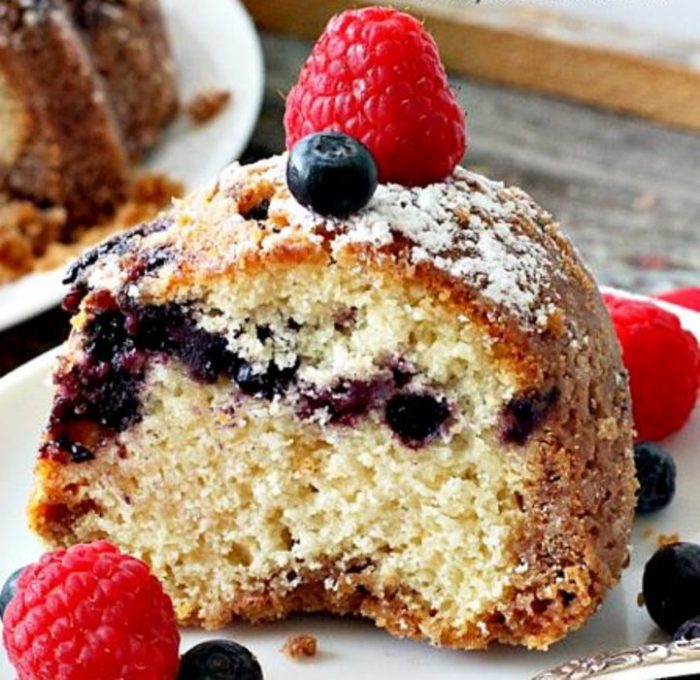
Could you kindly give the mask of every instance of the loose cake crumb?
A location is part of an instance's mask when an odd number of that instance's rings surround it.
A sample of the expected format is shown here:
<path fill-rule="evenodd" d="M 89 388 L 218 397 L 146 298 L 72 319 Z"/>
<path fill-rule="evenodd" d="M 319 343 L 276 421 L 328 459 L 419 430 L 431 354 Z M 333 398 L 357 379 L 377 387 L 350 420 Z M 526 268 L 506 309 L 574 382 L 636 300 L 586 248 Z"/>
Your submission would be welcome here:
<path fill-rule="evenodd" d="M 654 532 L 654 531 L 653 527 L 649 526 L 648 526 L 643 530 L 643 534 L 644 538 L 650 539 L 653 538 Z"/>
<path fill-rule="evenodd" d="M 675 532 L 670 534 L 660 534 L 657 539 L 657 544 L 659 549 L 663 548 L 669 545 L 675 544 L 680 542 L 680 537 L 679 533 Z"/>
<path fill-rule="evenodd" d="M 185 111 L 196 125 L 202 125 L 208 122 L 217 116 L 227 107 L 231 100 L 231 92 L 227 90 L 208 89 L 202 91 L 193 97 L 185 106 Z"/>
<path fill-rule="evenodd" d="M 15 201 L 7 199 L 0 201 L 0 284 L 7 283 L 32 270 L 36 259 L 45 253 L 49 245 L 59 238 L 65 226 L 66 218 L 65 210 L 58 208 L 42 209 L 28 201 Z"/>
<path fill-rule="evenodd" d="M 288 637 L 282 648 L 282 652 L 291 660 L 298 661 L 308 658 L 312 658 L 317 655 L 318 647 L 317 639 L 313 636 L 308 634 L 295 634 Z"/>
<path fill-rule="evenodd" d="M 62 266 L 88 248 L 102 241 L 111 235 L 153 218 L 162 210 L 167 207 L 172 199 L 183 195 L 185 189 L 181 183 L 159 174 L 145 174 L 135 178 L 130 188 L 128 197 L 111 218 L 99 224 L 73 227 L 68 231 L 65 209 L 58 207 L 43 209 L 28 201 L 0 199 L 0 285 L 8 283 L 33 272 L 48 271 Z"/>

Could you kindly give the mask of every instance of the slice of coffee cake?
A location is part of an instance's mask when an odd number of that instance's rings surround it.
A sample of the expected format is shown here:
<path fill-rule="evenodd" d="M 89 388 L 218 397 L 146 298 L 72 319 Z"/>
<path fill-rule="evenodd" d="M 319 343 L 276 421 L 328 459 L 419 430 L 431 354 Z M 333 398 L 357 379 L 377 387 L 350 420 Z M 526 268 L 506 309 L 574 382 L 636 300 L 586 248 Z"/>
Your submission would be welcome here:
<path fill-rule="evenodd" d="M 130 158 L 136 161 L 158 141 L 164 127 L 174 116 L 178 107 L 178 98 L 175 68 L 159 0 L 66 0 L 74 21 L 89 51 L 95 68 L 103 82 Z"/>
<path fill-rule="evenodd" d="M 41 449 L 30 512 L 32 527 L 52 546 L 107 538 L 150 564 L 173 598 L 182 623 L 216 627 L 238 618 L 261 622 L 299 610 L 365 615 L 393 633 L 460 648 L 480 648 L 495 640 L 543 649 L 586 620 L 618 578 L 627 558 L 635 491 L 627 384 L 614 335 L 594 282 L 552 220 L 525 193 L 459 168 L 443 182 L 411 189 L 392 184 L 380 185 L 368 206 L 344 219 L 320 217 L 299 205 L 289 193 L 283 156 L 246 166 L 232 165 L 214 185 L 178 204 L 168 216 L 107 243 L 78 262 L 70 272 L 73 331 L 56 370 L 54 407 Z"/>

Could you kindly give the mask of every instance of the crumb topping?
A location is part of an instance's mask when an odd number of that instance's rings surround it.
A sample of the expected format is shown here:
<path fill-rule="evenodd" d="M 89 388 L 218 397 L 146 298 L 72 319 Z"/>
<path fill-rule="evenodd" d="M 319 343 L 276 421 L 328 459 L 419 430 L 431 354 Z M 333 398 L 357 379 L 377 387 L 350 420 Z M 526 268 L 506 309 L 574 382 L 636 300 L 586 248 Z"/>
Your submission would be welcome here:
<path fill-rule="evenodd" d="M 161 233 L 133 239 L 129 249 L 132 255 L 167 246 L 171 251 L 169 265 L 147 280 L 135 280 L 128 270 L 131 258 L 115 253 L 88 269 L 85 277 L 91 289 L 105 288 L 114 292 L 123 287 L 131 298 L 152 297 L 155 291 L 167 287 L 167 278 L 175 276 L 181 265 L 209 270 L 227 268 L 254 251 L 264 254 L 275 249 L 310 243 L 324 245 L 336 259 L 350 247 L 365 246 L 374 250 L 390 251 L 399 244 L 415 267 L 431 266 L 445 273 L 481 297 L 487 317 L 497 319 L 506 314 L 527 331 L 547 332 L 562 308 L 561 291 L 570 285 L 571 274 L 551 217 L 525 193 L 460 167 L 442 183 L 410 188 L 394 184 L 380 185 L 368 206 L 345 219 L 321 217 L 299 204 L 292 196 L 286 184 L 286 154 L 248 165 L 233 164 L 223 171 L 213 184 L 176 205 L 171 217 L 172 227 Z M 567 325 L 566 331 L 572 339 L 579 334 L 575 327 Z"/>
<path fill-rule="evenodd" d="M 423 187 L 409 188 L 394 184 L 380 185 L 366 208 L 344 219 L 326 218 L 315 214 L 296 202 L 287 189 L 284 175 L 286 156 L 279 156 L 262 165 L 263 171 L 258 179 L 283 188 L 270 200 L 269 215 L 287 221 L 288 226 L 267 238 L 263 245 L 270 248 L 301 228 L 311 236 L 320 232 L 333 234 L 333 251 L 337 252 L 349 244 L 367 244 L 377 248 L 389 246 L 398 239 L 407 239 L 412 243 L 411 260 L 413 264 L 428 262 L 456 278 L 465 280 L 479 289 L 484 297 L 523 320 L 534 320 L 540 325 L 545 324 L 556 303 L 549 282 L 556 275 L 546 248 L 530 235 L 533 229 L 542 232 L 542 224 L 552 220 L 525 193 L 461 168 L 443 182 Z M 257 167 L 234 164 L 221 175 L 219 187 L 223 190 L 250 181 L 250 173 Z"/>

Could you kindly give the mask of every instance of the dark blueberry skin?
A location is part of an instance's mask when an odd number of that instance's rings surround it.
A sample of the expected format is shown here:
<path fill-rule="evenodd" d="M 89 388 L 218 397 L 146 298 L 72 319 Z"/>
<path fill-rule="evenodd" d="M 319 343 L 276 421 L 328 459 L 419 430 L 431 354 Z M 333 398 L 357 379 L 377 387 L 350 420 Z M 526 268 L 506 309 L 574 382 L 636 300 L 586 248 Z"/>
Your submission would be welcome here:
<path fill-rule="evenodd" d="M 16 592 L 17 583 L 23 571 L 23 567 L 17 570 L 8 578 L 0 592 L 0 620 L 4 617 L 4 613 L 8 605 L 14 596 Z"/>
<path fill-rule="evenodd" d="M 449 409 L 445 402 L 428 393 L 399 393 L 392 397 L 387 404 L 385 412 L 387 422 L 389 426 L 401 439 L 408 446 L 416 447 L 425 444 L 439 434 L 440 428 L 449 415 Z"/>
<path fill-rule="evenodd" d="M 683 623 L 694 617 L 700 616 L 700 545 L 684 542 L 680 542 L 663 547 L 657 551 L 647 563 L 644 570 L 642 587 L 645 604 L 652 619 L 664 631 L 673 635 Z"/>
<path fill-rule="evenodd" d="M 700 639 L 700 616 L 699 616 L 684 622 L 676 631 L 673 637 L 673 641 L 690 640 Z"/>
<path fill-rule="evenodd" d="M 246 211 L 242 211 L 241 214 L 245 219 L 252 220 L 263 221 L 267 219 L 270 205 L 270 200 L 264 200 Z"/>
<path fill-rule="evenodd" d="M 392 392 L 393 387 L 392 380 L 386 376 L 378 376 L 370 380 L 348 379 L 337 380 L 333 385 L 318 390 L 311 386 L 301 386 L 302 397 L 297 407 L 297 414 L 302 418 L 308 418 L 320 410 L 325 410 L 330 418 L 331 423 L 343 425 L 352 425 L 361 417 L 365 416 L 370 410 L 380 407 Z"/>
<path fill-rule="evenodd" d="M 512 398 L 504 408 L 501 415 L 502 421 L 502 438 L 507 444 L 524 445 L 531 434 L 542 422 L 559 399 L 559 390 L 555 387 L 544 392 L 540 392 L 536 390 L 529 390 Z"/>
<path fill-rule="evenodd" d="M 645 514 L 655 512 L 668 506 L 674 497 L 676 486 L 676 466 L 670 453 L 659 445 L 652 443 L 643 442 L 635 445 L 634 450 L 634 455 L 637 477 L 640 487 L 638 493 L 636 510 L 638 514 Z"/>
<path fill-rule="evenodd" d="M 247 649 L 241 645 L 229 640 L 215 640 L 205 642 L 196 646 L 183 655 L 177 680 L 263 680 L 263 674 L 259 663 L 254 655 Z"/>
<path fill-rule="evenodd" d="M 374 194 L 378 181 L 378 173 L 374 159 L 366 147 L 355 139 L 338 132 L 313 133 L 300 140 L 290 152 L 287 167 L 287 182 L 291 192 L 299 203 L 321 215 L 343 217 L 358 211 L 368 203 Z"/>

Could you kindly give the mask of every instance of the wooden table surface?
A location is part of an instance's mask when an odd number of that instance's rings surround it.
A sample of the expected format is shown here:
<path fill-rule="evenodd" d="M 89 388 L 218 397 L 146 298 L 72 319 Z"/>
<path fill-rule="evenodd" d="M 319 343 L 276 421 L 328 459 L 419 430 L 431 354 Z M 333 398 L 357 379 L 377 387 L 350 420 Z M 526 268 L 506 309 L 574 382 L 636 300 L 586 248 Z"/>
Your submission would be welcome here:
<path fill-rule="evenodd" d="M 472 169 L 523 187 L 556 216 L 601 283 L 644 293 L 684 285 L 700 285 L 700 135 L 672 131 L 648 123 L 530 93 L 454 78 L 461 102 L 469 114 L 470 149 L 465 164 Z M 311 46 L 306 41 L 265 34 L 263 38 L 268 76 L 263 112 L 244 159 L 249 161 L 283 149 L 282 117 L 284 105 L 283 93 L 289 89 Z M 61 342 L 68 332 L 64 313 L 53 310 L 0 335 L 0 375 Z"/>

